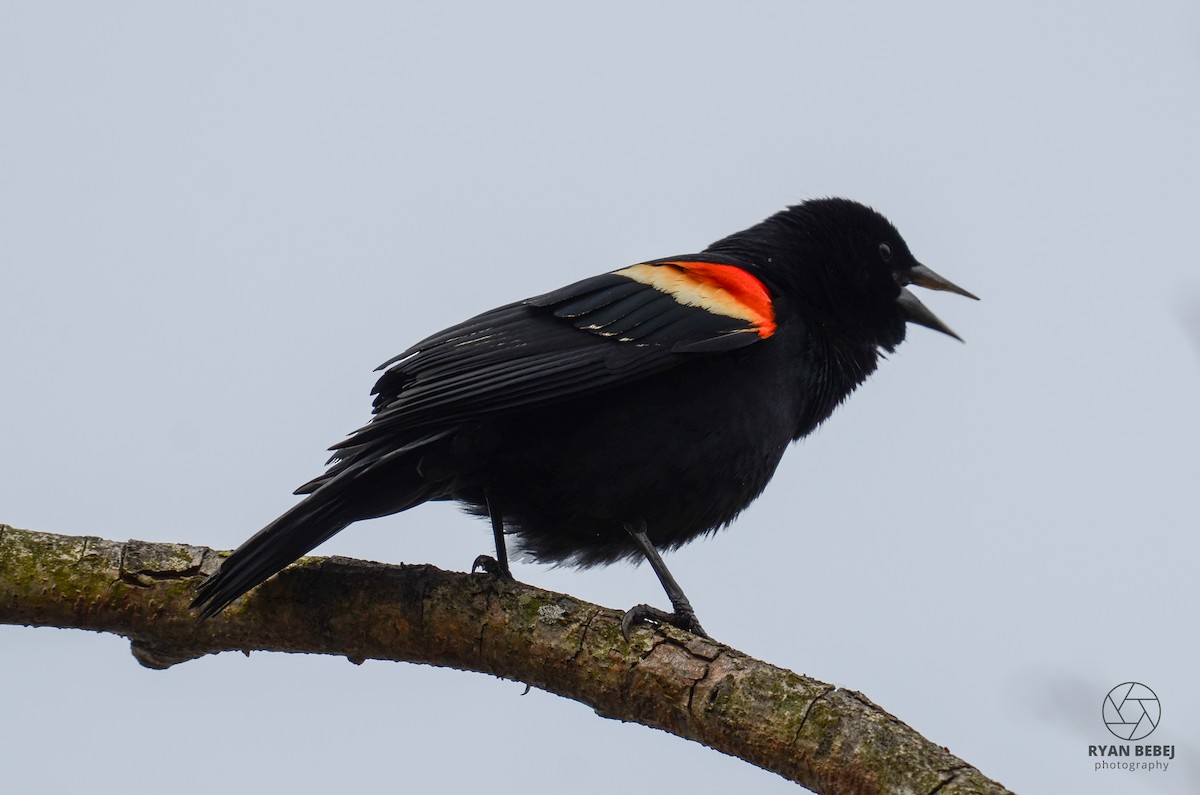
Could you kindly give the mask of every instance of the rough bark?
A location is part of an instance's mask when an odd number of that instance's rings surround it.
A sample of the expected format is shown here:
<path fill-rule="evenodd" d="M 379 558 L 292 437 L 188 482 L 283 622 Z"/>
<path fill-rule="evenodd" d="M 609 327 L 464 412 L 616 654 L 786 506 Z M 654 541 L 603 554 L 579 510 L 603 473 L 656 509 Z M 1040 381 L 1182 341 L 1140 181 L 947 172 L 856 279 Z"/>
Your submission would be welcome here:
<path fill-rule="evenodd" d="M 163 668 L 221 650 L 261 650 L 342 655 L 355 662 L 369 659 L 417 662 L 481 672 L 522 682 L 585 703 L 602 716 L 654 726 L 758 765 L 825 795 L 859 793 L 978 794 L 1009 792 L 942 747 L 930 742 L 856 691 L 842 689 L 766 664 L 729 647 L 670 628 L 637 628 L 629 644 L 620 635 L 620 613 L 567 596 L 483 575 L 452 574 L 430 566 L 394 566 L 336 558 L 305 558 L 208 621 L 198 623 L 188 607 L 198 581 L 218 567 L 222 554 L 203 547 L 44 534 L 0 525 L 0 623 L 75 628 L 115 633 L 131 639 L 134 657 L 148 668 Z"/>

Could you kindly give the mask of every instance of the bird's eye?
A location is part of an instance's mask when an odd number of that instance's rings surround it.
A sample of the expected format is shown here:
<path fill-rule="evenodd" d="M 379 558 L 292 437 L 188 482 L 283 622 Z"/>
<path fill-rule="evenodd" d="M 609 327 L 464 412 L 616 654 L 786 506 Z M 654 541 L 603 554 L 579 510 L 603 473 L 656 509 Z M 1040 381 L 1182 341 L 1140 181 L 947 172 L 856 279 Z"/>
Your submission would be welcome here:
<path fill-rule="evenodd" d="M 881 258 L 885 263 L 890 261 L 892 257 L 892 252 L 890 246 L 886 243 L 880 243 L 878 248 Z"/>

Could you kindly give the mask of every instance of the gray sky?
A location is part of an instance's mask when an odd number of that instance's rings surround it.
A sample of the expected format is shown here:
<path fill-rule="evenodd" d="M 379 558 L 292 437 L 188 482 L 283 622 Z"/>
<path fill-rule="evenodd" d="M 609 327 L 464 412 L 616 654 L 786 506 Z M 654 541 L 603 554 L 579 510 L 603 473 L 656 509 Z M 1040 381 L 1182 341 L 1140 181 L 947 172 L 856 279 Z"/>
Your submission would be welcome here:
<path fill-rule="evenodd" d="M 790 451 L 767 493 L 730 529 L 667 558 L 710 633 L 750 654 L 865 694 L 1017 792 L 1182 793 L 1200 790 L 1200 696 L 1196 607 L 1200 283 L 1195 190 L 1200 181 L 1200 12 L 1194 3 L 739 3 L 605 3 L 585 12 L 562 4 L 414 5 L 379 3 L 7 3 L 0 5 L 0 378 L 0 521 L 37 530 L 233 547 L 292 503 L 291 490 L 321 470 L 324 448 L 367 419 L 374 366 L 419 338 L 476 312 L 640 260 L 692 251 L 808 196 L 843 195 L 875 205 L 899 227 L 919 259 L 984 299 L 932 295 L 927 303 L 968 341 L 965 346 L 921 328 L 817 434 Z M 409 788 L 543 792 L 684 791 L 794 792 L 781 778 L 660 732 L 601 719 L 576 703 L 483 676 L 423 667 L 293 655 L 218 655 L 159 673 L 139 668 L 117 637 L 0 626 L 0 762 L 9 791 L 125 791 L 130 768 L 179 792 Z M 491 544 L 487 525 L 440 504 L 351 528 L 321 551 L 463 569 Z M 1103 694 L 1128 679 L 1147 683 L 1162 699 L 1163 722 L 1147 742 L 1176 744 L 1178 755 L 1167 773 L 1094 772 L 1087 745 L 1113 741 L 1099 718 Z M 518 579 L 619 608 L 664 598 L 648 567 L 574 571 L 516 564 Z"/>

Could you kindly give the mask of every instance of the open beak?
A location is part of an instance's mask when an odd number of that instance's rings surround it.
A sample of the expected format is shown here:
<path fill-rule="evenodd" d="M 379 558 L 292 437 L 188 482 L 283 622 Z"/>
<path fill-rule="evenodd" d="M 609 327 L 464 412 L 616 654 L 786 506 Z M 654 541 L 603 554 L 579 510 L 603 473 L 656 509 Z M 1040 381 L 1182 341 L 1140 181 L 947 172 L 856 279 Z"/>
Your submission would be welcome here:
<path fill-rule="evenodd" d="M 896 273 L 897 282 L 901 285 L 901 291 L 897 301 L 907 317 L 908 321 L 939 331 L 962 341 L 961 337 L 952 330 L 935 315 L 911 292 L 905 286 L 910 284 L 930 289 L 955 293 L 979 301 L 977 296 L 958 286 L 924 266 L 919 264 L 908 270 Z"/>

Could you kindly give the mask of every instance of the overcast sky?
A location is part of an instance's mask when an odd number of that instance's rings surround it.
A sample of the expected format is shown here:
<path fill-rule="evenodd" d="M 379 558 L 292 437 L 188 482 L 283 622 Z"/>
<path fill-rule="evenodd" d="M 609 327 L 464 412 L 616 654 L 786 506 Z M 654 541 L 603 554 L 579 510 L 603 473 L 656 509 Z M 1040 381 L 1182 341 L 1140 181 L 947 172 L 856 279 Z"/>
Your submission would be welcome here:
<path fill-rule="evenodd" d="M 1200 389 L 1200 258 L 1196 190 L 1200 180 L 1200 9 L 1193 3 L 682 3 L 523 4 L 2 2 L 0 26 L 0 522 L 41 531 L 234 547 L 292 503 L 291 490 L 322 470 L 325 448 L 367 419 L 374 366 L 423 336 L 473 313 L 640 260 L 690 252 L 808 196 L 843 195 L 874 205 L 897 225 L 919 259 L 984 300 L 935 294 L 926 301 L 967 343 L 919 329 L 821 430 L 789 452 L 766 494 L 729 529 L 667 558 L 712 635 L 769 662 L 859 691 L 1017 792 L 1180 793 L 1200 791 L 1197 491 Z M 118 637 L 0 626 L 0 766 L 8 792 L 128 792 L 131 778 L 182 793 L 283 790 L 611 792 L 794 792 L 781 778 L 664 733 L 602 719 L 576 703 L 486 676 L 407 665 L 282 654 L 221 654 L 158 673 L 138 667 Z M 487 524 L 439 504 L 351 528 L 320 551 L 463 570 L 492 544 Z M 1095 772 L 1086 746 L 1113 741 L 1100 718 L 1108 689 L 1132 679 L 1152 687 L 1162 701 L 1162 723 L 1147 741 L 1178 747 L 1168 772 Z M 518 579 L 619 608 L 664 598 L 648 566 L 578 572 L 517 563 Z"/>

